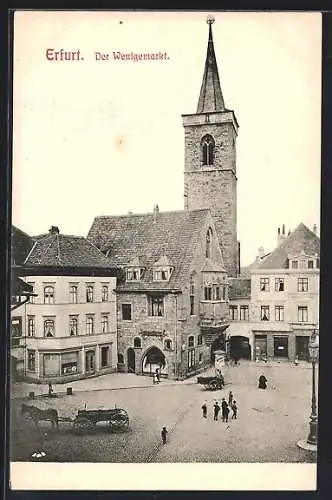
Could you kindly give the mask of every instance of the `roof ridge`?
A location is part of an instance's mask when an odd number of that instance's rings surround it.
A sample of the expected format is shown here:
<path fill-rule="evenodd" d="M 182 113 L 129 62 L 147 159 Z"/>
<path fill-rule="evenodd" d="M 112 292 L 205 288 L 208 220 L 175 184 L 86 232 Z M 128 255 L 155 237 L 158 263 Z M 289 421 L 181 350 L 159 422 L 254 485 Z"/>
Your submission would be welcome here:
<path fill-rule="evenodd" d="M 107 215 L 103 215 L 95 216 L 95 221 L 96 219 L 111 218 L 116 217 L 118 218 L 123 217 L 127 218 L 131 217 L 135 217 L 148 215 L 153 216 L 153 212 L 143 212 L 141 213 L 121 214 Z M 168 214 L 181 213 L 202 212 L 206 211 L 210 211 L 210 209 L 208 208 L 201 208 L 197 209 L 189 210 L 182 209 L 184 210 L 178 210 L 162 211 L 158 212 L 158 217 L 160 215 Z"/>

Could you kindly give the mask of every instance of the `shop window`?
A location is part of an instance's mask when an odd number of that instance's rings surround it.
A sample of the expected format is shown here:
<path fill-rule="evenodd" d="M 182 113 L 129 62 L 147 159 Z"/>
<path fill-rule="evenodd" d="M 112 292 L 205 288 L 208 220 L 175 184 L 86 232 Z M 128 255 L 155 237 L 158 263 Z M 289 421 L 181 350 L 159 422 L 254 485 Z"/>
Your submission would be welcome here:
<path fill-rule="evenodd" d="M 61 356 L 61 374 L 66 375 L 70 374 L 74 374 L 78 372 L 78 359 L 79 355 L 78 351 L 73 351 L 75 352 L 63 353 Z"/>

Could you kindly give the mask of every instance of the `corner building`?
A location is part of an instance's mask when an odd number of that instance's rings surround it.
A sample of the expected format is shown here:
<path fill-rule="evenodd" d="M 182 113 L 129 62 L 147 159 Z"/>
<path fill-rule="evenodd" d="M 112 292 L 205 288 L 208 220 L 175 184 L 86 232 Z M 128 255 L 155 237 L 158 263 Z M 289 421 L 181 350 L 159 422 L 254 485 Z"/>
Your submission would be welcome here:
<path fill-rule="evenodd" d="M 210 20 L 208 45 L 204 73 L 196 113 L 182 115 L 185 132 L 184 208 L 190 210 L 209 208 L 213 217 L 218 238 L 228 276 L 235 277 L 239 274 L 239 245 L 237 239 L 237 187 L 236 164 L 236 141 L 238 130 L 238 124 L 234 111 L 226 108 L 221 88 L 213 40 L 211 21 Z"/>

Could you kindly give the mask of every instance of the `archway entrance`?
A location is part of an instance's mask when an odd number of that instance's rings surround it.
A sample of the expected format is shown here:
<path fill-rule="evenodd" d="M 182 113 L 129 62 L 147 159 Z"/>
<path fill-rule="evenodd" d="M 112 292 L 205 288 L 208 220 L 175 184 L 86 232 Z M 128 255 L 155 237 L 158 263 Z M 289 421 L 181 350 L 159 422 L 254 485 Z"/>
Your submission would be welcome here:
<path fill-rule="evenodd" d="M 251 358 L 251 349 L 249 341 L 250 340 L 246 337 L 240 336 L 233 336 L 231 337 L 230 338 L 230 357 L 233 358 L 250 360 Z"/>
<path fill-rule="evenodd" d="M 127 362 L 128 372 L 133 373 L 135 373 L 135 352 L 133 348 L 128 348 L 127 353 Z"/>
<path fill-rule="evenodd" d="M 168 375 L 168 364 L 166 359 L 162 351 L 158 347 L 153 346 L 146 352 L 143 358 L 142 363 L 142 370 L 143 374 L 154 374 L 157 368 L 158 368 L 161 375 Z"/>
<path fill-rule="evenodd" d="M 214 352 L 218 350 L 226 351 L 226 348 L 224 335 L 219 335 L 221 336 L 217 337 L 211 345 L 210 357 L 211 363 L 212 364 L 214 364 L 215 356 Z"/>

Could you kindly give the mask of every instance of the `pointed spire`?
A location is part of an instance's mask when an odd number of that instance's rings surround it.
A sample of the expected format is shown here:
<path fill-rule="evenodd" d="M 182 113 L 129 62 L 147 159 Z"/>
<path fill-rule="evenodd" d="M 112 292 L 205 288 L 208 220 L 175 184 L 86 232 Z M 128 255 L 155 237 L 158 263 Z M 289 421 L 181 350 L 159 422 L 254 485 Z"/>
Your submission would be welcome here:
<path fill-rule="evenodd" d="M 214 18 L 208 15 L 207 22 L 209 25 L 209 34 L 207 52 L 204 72 L 197 109 L 197 113 L 213 112 L 220 111 L 225 111 L 225 106 L 220 84 L 217 63 L 214 48 L 212 29 L 212 25 L 214 22 Z"/>

